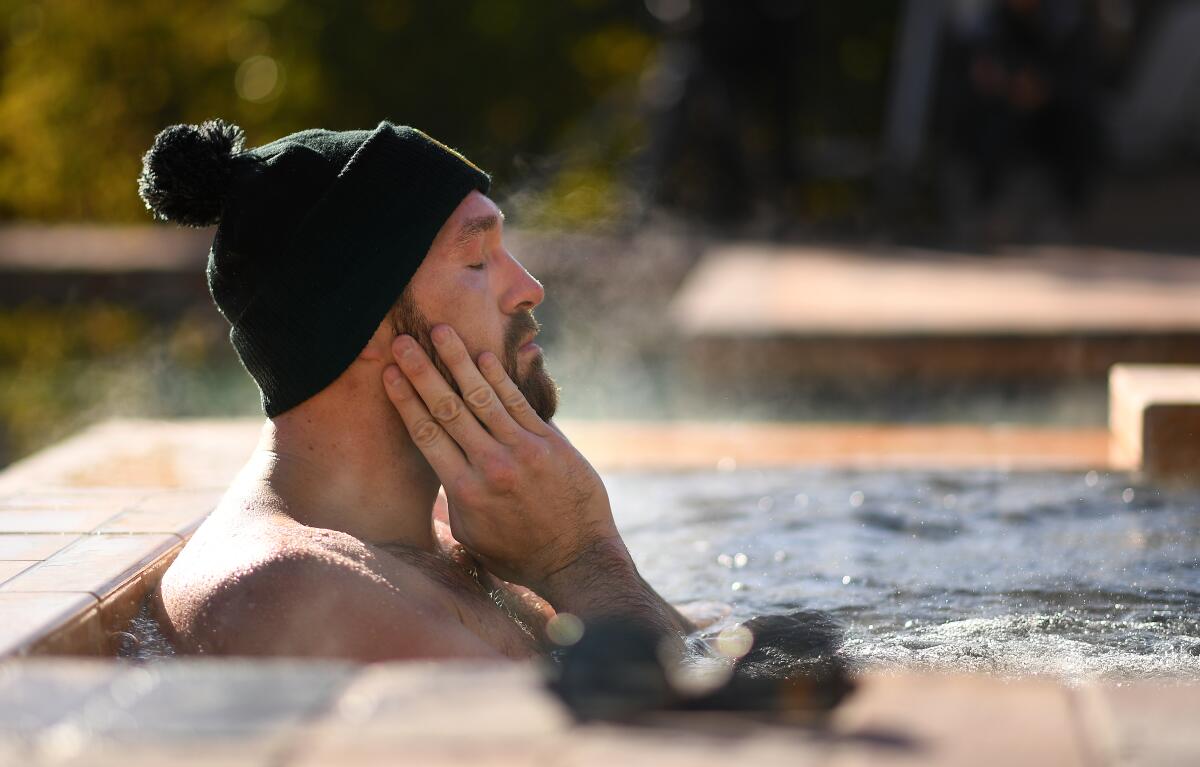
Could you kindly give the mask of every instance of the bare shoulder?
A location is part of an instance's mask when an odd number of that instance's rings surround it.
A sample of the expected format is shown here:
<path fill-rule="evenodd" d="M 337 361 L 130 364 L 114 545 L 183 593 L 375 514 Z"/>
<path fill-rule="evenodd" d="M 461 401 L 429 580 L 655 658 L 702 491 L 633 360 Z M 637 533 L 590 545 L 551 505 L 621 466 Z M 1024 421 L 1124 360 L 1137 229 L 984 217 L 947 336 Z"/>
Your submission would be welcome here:
<path fill-rule="evenodd" d="M 161 591 L 164 610 L 178 642 L 187 650 L 217 654 L 327 657 L 369 660 L 397 658 L 495 656 L 495 651 L 462 626 L 420 574 L 393 563 L 376 562 L 371 547 L 341 532 L 257 520 L 232 527 L 218 518 L 205 523 L 164 577 Z"/>

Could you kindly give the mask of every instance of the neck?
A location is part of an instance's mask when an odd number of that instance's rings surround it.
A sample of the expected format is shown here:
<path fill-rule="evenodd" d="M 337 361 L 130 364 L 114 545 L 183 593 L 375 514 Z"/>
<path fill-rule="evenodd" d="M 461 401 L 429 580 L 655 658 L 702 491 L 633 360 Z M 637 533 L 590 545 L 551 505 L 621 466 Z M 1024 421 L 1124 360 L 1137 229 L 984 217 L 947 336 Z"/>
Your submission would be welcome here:
<path fill-rule="evenodd" d="M 303 404 L 265 423 L 253 461 L 258 463 L 254 475 L 282 501 L 282 511 L 301 524 L 341 531 L 370 543 L 398 543 L 433 551 L 432 509 L 440 484 L 434 472 L 411 441 L 404 426 L 380 386 L 359 391 L 345 376 Z"/>

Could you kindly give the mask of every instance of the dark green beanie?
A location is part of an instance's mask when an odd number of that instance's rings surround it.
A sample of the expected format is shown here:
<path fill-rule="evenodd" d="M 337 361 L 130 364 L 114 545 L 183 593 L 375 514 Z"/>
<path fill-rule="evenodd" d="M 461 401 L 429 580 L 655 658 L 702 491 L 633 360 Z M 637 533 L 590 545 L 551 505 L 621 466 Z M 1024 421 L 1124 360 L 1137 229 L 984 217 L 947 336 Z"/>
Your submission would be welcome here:
<path fill-rule="evenodd" d="M 444 222 L 471 190 L 489 191 L 490 177 L 458 153 L 414 128 L 382 122 L 374 131 L 305 130 L 254 149 L 242 151 L 243 131 L 220 120 L 196 126 L 178 125 L 162 130 L 145 156 L 138 191 L 156 218 L 191 226 L 217 225 L 207 267 L 209 289 L 219 309 L 231 325 L 230 338 L 241 360 L 261 390 L 263 409 L 269 417 L 285 412 L 327 387 L 353 362 L 416 271 Z"/>

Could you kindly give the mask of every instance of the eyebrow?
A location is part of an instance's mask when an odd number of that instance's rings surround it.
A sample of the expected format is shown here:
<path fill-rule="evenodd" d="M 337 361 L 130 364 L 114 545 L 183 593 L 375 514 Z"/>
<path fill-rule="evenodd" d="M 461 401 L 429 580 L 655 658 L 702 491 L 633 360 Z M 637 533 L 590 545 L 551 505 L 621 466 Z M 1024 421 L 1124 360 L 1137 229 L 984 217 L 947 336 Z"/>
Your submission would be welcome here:
<path fill-rule="evenodd" d="M 492 214 L 467 219 L 460 228 L 455 238 L 455 245 L 462 245 L 476 237 L 495 228 L 503 219 L 502 212 L 499 216 Z"/>

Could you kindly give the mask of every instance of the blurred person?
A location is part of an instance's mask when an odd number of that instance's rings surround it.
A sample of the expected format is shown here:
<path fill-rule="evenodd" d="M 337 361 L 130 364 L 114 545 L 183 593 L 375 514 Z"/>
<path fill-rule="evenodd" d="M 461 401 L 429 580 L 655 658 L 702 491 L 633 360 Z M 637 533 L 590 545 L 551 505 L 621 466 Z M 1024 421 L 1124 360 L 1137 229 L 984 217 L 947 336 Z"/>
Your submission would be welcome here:
<path fill-rule="evenodd" d="M 560 611 L 583 619 L 616 617 L 673 641 L 693 627 L 640 577 L 613 522 L 607 494 L 598 474 L 553 424 L 558 389 L 544 368 L 532 311 L 543 299 L 543 288 L 503 245 L 503 214 L 487 196 L 491 179 L 460 154 L 415 129 L 382 123 L 372 131 L 305 131 L 244 151 L 240 129 L 216 120 L 198 126 L 174 126 L 161 132 L 145 158 L 138 191 L 157 218 L 193 226 L 217 225 L 207 270 L 211 295 L 231 326 L 231 343 L 260 389 L 266 419 L 257 449 L 231 487 L 165 574 L 157 599 L 170 637 L 182 652 L 241 655 L 316 656 L 369 660 L 417 657 L 526 657 L 546 651 L 548 622 Z"/>
<path fill-rule="evenodd" d="M 1038 0 L 1002 0 L 961 29 L 950 69 L 957 79 L 953 128 L 955 147 L 971 165 L 976 200 L 991 206 L 1004 192 L 1005 181 L 1019 164 L 1032 161 L 1047 170 L 1059 198 L 1077 212 L 1086 202 L 1100 159 L 1100 128 L 1095 26 L 1082 1 L 1066 0 L 1046 4 Z"/>
<path fill-rule="evenodd" d="M 649 88 L 650 101 L 656 112 L 648 178 L 653 180 L 655 201 L 719 224 L 757 222 L 777 234 L 787 224 L 789 205 L 797 196 L 801 179 L 796 158 L 797 99 L 801 58 L 795 54 L 804 30 L 814 25 L 812 3 L 749 0 L 734 4 L 720 0 L 697 0 L 683 5 L 687 14 L 668 23 L 671 39 L 665 48 L 658 78 L 675 85 Z"/>

